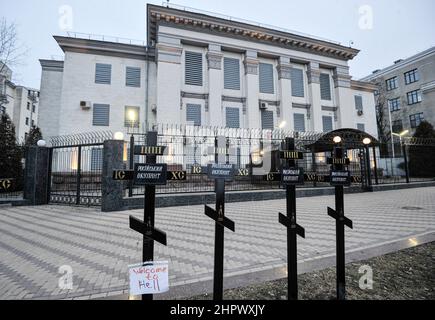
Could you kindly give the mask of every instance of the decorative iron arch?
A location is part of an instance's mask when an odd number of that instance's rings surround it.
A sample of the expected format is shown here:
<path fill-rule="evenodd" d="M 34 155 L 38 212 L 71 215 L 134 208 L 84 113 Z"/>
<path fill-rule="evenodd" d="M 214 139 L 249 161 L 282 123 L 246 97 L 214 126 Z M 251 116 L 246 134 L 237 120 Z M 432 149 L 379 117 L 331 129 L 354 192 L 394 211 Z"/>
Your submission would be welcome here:
<path fill-rule="evenodd" d="M 340 144 L 347 149 L 359 149 L 367 147 L 363 142 L 364 139 L 368 138 L 371 140 L 370 147 L 379 146 L 380 142 L 376 138 L 369 134 L 360 130 L 351 128 L 344 128 L 331 131 L 322 135 L 313 143 L 307 146 L 307 148 L 316 153 L 319 152 L 325 152 L 332 151 L 335 144 L 333 140 L 335 136 L 339 136 L 342 140 Z"/>

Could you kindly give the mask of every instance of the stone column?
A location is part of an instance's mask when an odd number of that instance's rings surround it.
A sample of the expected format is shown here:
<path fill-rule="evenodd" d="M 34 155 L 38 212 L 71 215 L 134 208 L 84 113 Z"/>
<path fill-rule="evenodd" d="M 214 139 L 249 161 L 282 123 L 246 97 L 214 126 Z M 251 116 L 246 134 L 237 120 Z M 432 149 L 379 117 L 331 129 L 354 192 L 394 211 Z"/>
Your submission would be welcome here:
<path fill-rule="evenodd" d="M 222 65 L 222 60 L 223 56 L 220 45 L 210 44 L 209 46 L 209 50 L 207 54 L 208 70 L 209 77 L 208 86 L 209 97 L 208 106 L 208 124 L 212 126 L 225 126 L 222 109 L 223 78 Z"/>
<path fill-rule="evenodd" d="M 307 75 L 308 81 L 309 104 L 311 105 L 310 114 L 310 126 L 309 130 L 319 132 L 323 132 L 322 113 L 321 103 L 320 86 L 320 73 L 319 64 L 316 62 L 310 62 L 308 65 Z"/>
<path fill-rule="evenodd" d="M 338 127 L 341 128 L 356 128 L 355 117 L 356 119 L 356 112 L 354 99 L 350 87 L 351 87 L 350 83 L 351 77 L 349 74 L 349 66 L 341 66 L 335 68 L 333 72 L 333 77 L 335 90 L 334 90 L 338 107 L 336 113 L 337 113 Z"/>
<path fill-rule="evenodd" d="M 183 80 L 182 78 L 181 59 L 183 51 L 180 40 L 163 36 L 159 36 L 159 42 L 156 46 L 157 64 L 157 112 L 156 119 L 157 123 L 180 123 L 180 119 L 183 119 L 180 106 L 181 102 L 181 85 Z"/>
<path fill-rule="evenodd" d="M 257 58 L 257 52 L 249 50 L 246 53 L 244 62 L 246 82 L 246 112 L 247 116 L 245 116 L 245 128 L 261 128 L 261 120 L 259 106 L 259 79 L 258 75 L 259 61 Z"/>
<path fill-rule="evenodd" d="M 102 196 L 101 203 L 103 212 L 120 211 L 123 206 L 123 182 L 113 180 L 113 170 L 118 169 L 123 169 L 123 153 L 124 149 L 123 146 L 124 142 L 119 140 L 108 140 L 104 142 L 103 157 L 103 167 L 101 181 L 102 179 Z"/>
<path fill-rule="evenodd" d="M 29 205 L 41 205 L 48 204 L 49 170 L 49 160 L 50 149 L 45 147 L 32 146 L 28 148 L 25 165 L 24 184 L 24 198 L 29 201 Z"/>
<path fill-rule="evenodd" d="M 278 122 L 279 124 L 281 120 L 287 122 L 283 129 L 286 130 L 294 130 L 294 125 L 292 107 L 291 81 L 291 71 L 290 58 L 286 57 L 280 57 L 278 67 L 279 90 L 280 92 L 280 106 L 278 107 L 280 110 L 280 119 Z"/>

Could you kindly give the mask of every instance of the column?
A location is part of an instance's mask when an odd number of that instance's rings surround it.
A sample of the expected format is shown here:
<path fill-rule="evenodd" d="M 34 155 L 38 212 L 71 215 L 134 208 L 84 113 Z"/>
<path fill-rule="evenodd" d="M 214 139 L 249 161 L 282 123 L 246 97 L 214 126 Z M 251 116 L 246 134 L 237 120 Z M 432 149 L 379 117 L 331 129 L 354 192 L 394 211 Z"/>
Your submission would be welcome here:
<path fill-rule="evenodd" d="M 225 126 L 222 109 L 223 76 L 222 67 L 222 60 L 223 56 L 220 45 L 210 44 L 209 46 L 209 50 L 207 54 L 208 71 L 209 77 L 208 86 L 209 86 L 208 90 L 209 94 L 207 119 L 208 125 L 215 126 Z"/>
<path fill-rule="evenodd" d="M 32 146 L 28 148 L 26 156 L 24 183 L 24 198 L 29 201 L 29 205 L 43 205 L 48 203 L 49 170 L 49 157 L 50 149 L 45 147 Z"/>
<path fill-rule="evenodd" d="M 101 181 L 102 183 L 102 197 L 101 202 L 102 208 L 102 212 L 109 212 L 122 210 L 123 205 L 123 182 L 113 180 L 113 170 L 119 169 L 123 169 L 123 153 L 124 149 L 123 147 L 124 141 L 116 140 L 108 140 L 104 142 L 103 157 L 103 165 Z"/>
<path fill-rule="evenodd" d="M 338 128 L 356 128 L 355 117 L 356 113 L 355 108 L 355 104 L 352 92 L 350 83 L 351 77 L 349 74 L 349 66 L 341 66 L 335 68 L 333 72 L 334 85 L 335 89 L 334 91 L 336 96 L 337 106 Z"/>
<path fill-rule="evenodd" d="M 157 123 L 180 123 L 180 119 L 183 119 L 181 112 L 181 86 L 183 79 L 181 79 L 182 73 L 182 66 L 181 59 L 183 50 L 181 44 L 180 39 L 176 39 L 162 36 L 159 36 L 159 42 L 156 46 L 157 64 L 157 114 L 156 119 Z"/>
<path fill-rule="evenodd" d="M 291 71 L 290 58 L 286 57 L 280 57 L 278 67 L 279 90 L 280 94 L 280 104 L 279 108 L 280 112 L 280 117 L 277 123 L 283 121 L 287 122 L 283 129 L 286 130 L 294 130 L 294 126 L 292 106 L 291 83 Z"/>
<path fill-rule="evenodd" d="M 308 65 L 308 70 L 307 70 L 309 102 L 311 106 L 310 113 L 310 120 L 309 122 L 310 126 L 309 130 L 317 132 L 323 132 L 322 113 L 321 103 L 320 88 L 320 75 L 319 64 L 316 62 L 310 62 Z"/>
<path fill-rule="evenodd" d="M 257 58 L 257 51 L 248 50 L 245 55 L 244 66 L 245 70 L 246 96 L 246 116 L 244 117 L 245 121 L 245 128 L 261 128 L 261 119 L 259 107 L 259 82 L 258 73 L 259 61 Z"/>

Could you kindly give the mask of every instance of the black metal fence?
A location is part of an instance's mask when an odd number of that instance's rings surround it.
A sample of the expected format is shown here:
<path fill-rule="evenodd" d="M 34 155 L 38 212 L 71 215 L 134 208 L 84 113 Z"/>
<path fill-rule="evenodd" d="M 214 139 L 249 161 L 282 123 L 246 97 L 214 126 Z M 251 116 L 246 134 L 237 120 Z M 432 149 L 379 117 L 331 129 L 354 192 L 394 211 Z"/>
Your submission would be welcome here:
<path fill-rule="evenodd" d="M 51 140 L 49 180 L 50 189 L 49 193 L 50 197 L 49 202 L 54 203 L 93 206 L 101 206 L 101 183 L 103 160 L 103 142 L 108 139 L 112 139 L 112 132 L 100 132 L 98 133 L 88 133 L 71 136 L 57 137 Z"/>

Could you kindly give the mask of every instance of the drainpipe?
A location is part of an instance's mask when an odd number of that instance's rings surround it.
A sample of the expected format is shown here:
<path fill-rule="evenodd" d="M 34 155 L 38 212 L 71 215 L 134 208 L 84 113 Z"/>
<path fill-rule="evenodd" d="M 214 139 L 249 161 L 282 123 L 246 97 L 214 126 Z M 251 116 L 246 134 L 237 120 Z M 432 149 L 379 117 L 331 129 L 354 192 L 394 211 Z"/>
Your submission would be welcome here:
<path fill-rule="evenodd" d="M 146 48 L 146 63 L 147 67 L 146 84 L 146 93 L 145 110 L 146 114 L 145 119 L 145 133 L 149 132 L 148 131 L 149 125 L 149 105 L 148 107 L 149 101 L 149 45 L 147 45 Z"/>

